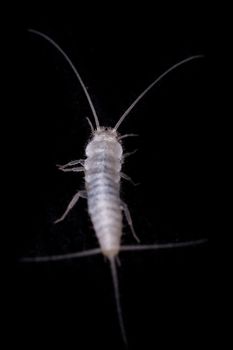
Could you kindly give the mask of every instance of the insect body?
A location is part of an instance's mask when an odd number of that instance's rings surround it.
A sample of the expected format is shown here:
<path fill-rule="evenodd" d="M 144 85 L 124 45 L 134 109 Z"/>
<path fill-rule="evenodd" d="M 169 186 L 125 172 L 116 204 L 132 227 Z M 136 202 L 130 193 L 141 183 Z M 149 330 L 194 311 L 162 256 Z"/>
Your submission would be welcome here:
<path fill-rule="evenodd" d="M 64 219 L 69 212 L 76 203 L 80 197 L 87 198 L 88 206 L 88 210 L 100 247 L 102 254 L 108 258 L 110 262 L 115 290 L 115 295 L 122 336 L 125 343 L 127 343 L 120 302 L 118 288 L 118 282 L 115 263 L 115 257 L 119 254 L 122 232 L 122 210 L 125 211 L 128 222 L 131 227 L 133 235 L 137 238 L 134 231 L 131 218 L 126 204 L 121 201 L 120 196 L 120 190 L 121 168 L 123 156 L 123 150 L 117 133 L 115 129 L 102 127 L 98 127 L 94 133 L 91 140 L 86 147 L 86 159 L 74 161 L 59 167 L 64 171 L 85 171 L 85 177 L 86 191 L 80 191 L 76 193 L 65 212 L 60 219 L 56 220 L 56 223 Z M 77 165 L 81 163 L 82 166 L 69 168 L 70 165 Z"/>
<path fill-rule="evenodd" d="M 120 175 L 123 152 L 122 147 L 118 138 L 117 133 L 114 129 L 108 128 L 100 127 L 95 131 L 91 140 L 86 148 L 86 155 L 87 157 L 85 161 L 77 161 L 77 163 L 83 163 L 82 167 L 67 168 L 67 165 L 61 167 L 62 170 L 75 171 L 85 171 L 85 175 L 86 191 L 80 191 L 75 195 L 65 213 L 57 222 L 63 220 L 70 210 L 75 204 L 79 197 L 86 197 L 88 202 L 88 211 L 96 233 L 103 254 L 109 258 L 117 255 L 119 251 L 122 232 L 122 211 L 124 207 L 120 198 Z"/>
<path fill-rule="evenodd" d="M 117 130 L 125 118 L 146 93 L 166 75 L 171 71 L 183 64 L 194 59 L 202 57 L 202 55 L 191 56 L 174 65 L 152 82 L 138 97 L 123 114 L 113 128 L 101 127 L 93 104 L 86 88 L 78 72 L 69 58 L 63 50 L 50 38 L 46 35 L 35 30 L 29 30 L 33 33 L 42 37 L 55 46 L 58 50 L 65 58 L 70 65 L 81 85 L 86 96 L 94 117 L 96 130 L 88 119 L 92 129 L 92 137 L 85 150 L 86 155 L 86 159 L 72 161 L 67 164 L 58 166 L 60 170 L 66 172 L 70 171 L 75 172 L 84 172 L 85 180 L 85 189 L 76 193 L 69 204 L 65 212 L 55 223 L 62 221 L 77 202 L 80 197 L 87 198 L 88 206 L 88 210 L 100 247 L 100 248 L 82 252 L 67 254 L 64 256 L 40 257 L 36 258 L 25 258 L 24 261 L 37 261 L 60 260 L 65 258 L 69 258 L 94 255 L 100 253 L 104 255 L 109 259 L 113 278 L 114 288 L 119 322 L 123 339 L 126 344 L 127 339 L 122 314 L 119 296 L 119 290 L 115 259 L 121 249 L 122 251 L 169 248 L 197 244 L 204 241 L 171 243 L 160 245 L 151 245 L 125 246 L 121 247 L 122 225 L 122 211 L 124 211 L 127 220 L 134 236 L 138 240 L 133 227 L 129 211 L 126 204 L 121 201 L 120 194 L 120 181 L 122 177 L 127 179 L 128 177 L 120 172 L 124 158 L 121 142 L 122 138 L 134 135 L 130 134 L 120 136 Z"/>
<path fill-rule="evenodd" d="M 120 175 L 122 155 L 123 151 L 121 146 L 117 139 L 116 131 L 104 128 L 97 131 L 94 136 L 92 141 L 88 145 L 86 149 L 87 158 L 84 164 L 86 173 L 85 177 L 86 187 L 88 195 L 88 209 L 98 240 L 103 254 L 109 257 L 117 255 L 120 248 L 120 241 L 122 233 L 122 209 L 120 197 Z"/>

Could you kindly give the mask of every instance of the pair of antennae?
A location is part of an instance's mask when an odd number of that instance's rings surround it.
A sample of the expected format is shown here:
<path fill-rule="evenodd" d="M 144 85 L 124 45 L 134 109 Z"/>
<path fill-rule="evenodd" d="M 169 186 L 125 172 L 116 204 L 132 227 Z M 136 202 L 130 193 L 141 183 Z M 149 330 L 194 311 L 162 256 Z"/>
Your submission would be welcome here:
<path fill-rule="evenodd" d="M 99 119 L 97 115 L 96 110 L 89 94 L 79 73 L 75 67 L 71 60 L 68 56 L 63 50 L 55 41 L 45 34 L 39 31 L 33 29 L 29 29 L 28 31 L 39 36 L 43 38 L 55 47 L 63 56 L 69 64 L 74 72 L 79 82 L 80 83 L 85 94 L 95 120 L 96 128 L 99 129 L 100 127 Z M 122 123 L 127 116 L 141 99 L 162 79 L 169 73 L 177 68 L 182 65 L 186 63 L 195 59 L 202 58 L 205 56 L 203 55 L 193 55 L 175 64 L 163 73 L 157 78 L 144 90 L 142 92 L 126 110 L 119 119 L 115 126 L 114 125 L 113 131 L 116 131 Z"/>

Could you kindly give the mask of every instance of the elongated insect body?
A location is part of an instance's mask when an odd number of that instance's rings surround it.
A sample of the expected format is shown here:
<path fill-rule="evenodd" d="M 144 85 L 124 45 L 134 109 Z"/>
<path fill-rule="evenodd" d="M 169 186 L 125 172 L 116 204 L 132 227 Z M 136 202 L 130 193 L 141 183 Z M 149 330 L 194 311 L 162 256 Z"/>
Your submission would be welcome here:
<path fill-rule="evenodd" d="M 87 195 L 88 211 L 90 216 L 102 251 L 105 256 L 110 257 L 116 256 L 119 252 L 122 233 L 122 209 L 120 195 L 120 175 L 123 151 L 121 145 L 118 141 L 116 132 L 113 129 L 99 128 L 95 133 L 92 139 L 86 148 L 86 154 L 87 158 L 84 163 L 85 173 L 85 179 Z"/>
<path fill-rule="evenodd" d="M 124 137 L 135 136 L 134 134 L 128 134 L 120 136 L 117 131 L 120 125 L 135 106 L 158 82 L 170 72 L 183 64 L 195 59 L 204 56 L 198 55 L 189 57 L 177 63 L 168 69 L 150 84 L 136 99 L 121 116 L 116 124 L 113 128 L 101 127 L 95 109 L 89 94 L 77 70 L 65 52 L 61 49 L 59 45 L 46 35 L 36 30 L 28 30 L 31 32 L 45 39 L 59 51 L 70 65 L 83 89 L 95 120 L 96 128 L 93 127 L 89 119 L 88 120 L 92 130 L 92 136 L 85 150 L 86 156 L 85 160 L 76 160 L 64 165 L 58 165 L 59 169 L 65 172 L 84 172 L 85 182 L 85 190 L 80 191 L 75 194 L 64 213 L 55 223 L 62 221 L 74 206 L 80 197 L 87 198 L 88 206 L 88 210 L 100 247 L 87 251 L 47 257 L 24 258 L 23 261 L 47 261 L 51 260 L 55 261 L 64 259 L 81 257 L 95 255 L 101 253 L 109 259 L 110 263 L 113 281 L 115 297 L 119 323 L 123 340 L 126 345 L 127 339 L 122 314 L 119 294 L 119 290 L 116 265 L 116 257 L 120 250 L 125 251 L 139 250 L 162 249 L 194 245 L 203 243 L 206 240 L 202 240 L 191 242 L 182 242 L 162 244 L 130 246 L 125 246 L 121 247 L 122 225 L 122 212 L 123 210 L 134 237 L 138 240 L 134 230 L 130 214 L 126 204 L 120 199 L 120 182 L 121 178 L 130 179 L 127 175 L 121 173 L 121 169 L 124 157 L 121 141 Z"/>
<path fill-rule="evenodd" d="M 124 210 L 129 224 L 132 230 L 133 235 L 135 236 L 131 218 L 126 205 L 120 200 L 120 188 L 121 170 L 123 155 L 123 151 L 116 129 L 101 127 L 97 126 L 96 131 L 92 126 L 93 135 L 85 150 L 87 159 L 74 161 L 59 167 L 63 171 L 85 171 L 85 181 L 86 191 L 80 191 L 74 196 L 64 214 L 56 222 L 63 220 L 78 200 L 80 196 L 87 198 L 88 206 L 88 210 L 100 247 L 101 253 L 109 259 L 113 280 L 118 317 L 121 330 L 122 337 L 125 343 L 127 343 L 127 339 L 123 319 L 119 295 L 119 290 L 115 258 L 120 251 L 122 231 L 122 210 Z M 70 165 L 76 165 L 81 163 L 82 167 L 69 168 Z"/>

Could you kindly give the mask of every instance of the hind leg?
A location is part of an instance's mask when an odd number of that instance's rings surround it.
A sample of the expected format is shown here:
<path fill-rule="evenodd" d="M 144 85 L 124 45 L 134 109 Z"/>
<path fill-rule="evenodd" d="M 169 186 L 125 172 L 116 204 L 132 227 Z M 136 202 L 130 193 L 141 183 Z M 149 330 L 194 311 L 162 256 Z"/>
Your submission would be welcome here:
<path fill-rule="evenodd" d="M 69 212 L 74 206 L 77 202 L 80 197 L 82 198 L 86 198 L 87 197 L 86 195 L 86 191 L 80 191 L 76 193 L 70 202 L 66 210 L 62 216 L 54 222 L 55 224 L 65 219 L 65 218 Z"/>
<path fill-rule="evenodd" d="M 121 203 L 121 207 L 124 212 L 125 216 L 129 226 L 130 226 L 131 231 L 135 239 L 139 244 L 140 242 L 140 241 L 136 234 L 134 229 L 132 220 L 129 209 L 128 208 L 127 204 L 122 201 Z"/>

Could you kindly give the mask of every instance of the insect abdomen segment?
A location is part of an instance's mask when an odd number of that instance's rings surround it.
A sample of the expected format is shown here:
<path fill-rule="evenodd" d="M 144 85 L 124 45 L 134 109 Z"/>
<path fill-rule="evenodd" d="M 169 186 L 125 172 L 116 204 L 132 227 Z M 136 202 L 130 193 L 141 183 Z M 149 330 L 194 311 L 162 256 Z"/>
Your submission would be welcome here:
<path fill-rule="evenodd" d="M 120 176 L 122 157 L 122 148 L 120 144 L 117 140 L 116 132 L 111 129 L 100 128 L 99 130 L 95 131 L 94 137 L 88 145 L 86 151 L 87 158 L 84 163 L 85 173 L 85 180 L 87 193 L 88 209 L 102 252 L 109 258 L 118 254 L 120 247 L 120 242 L 122 234 L 122 208 L 120 196 Z"/>

